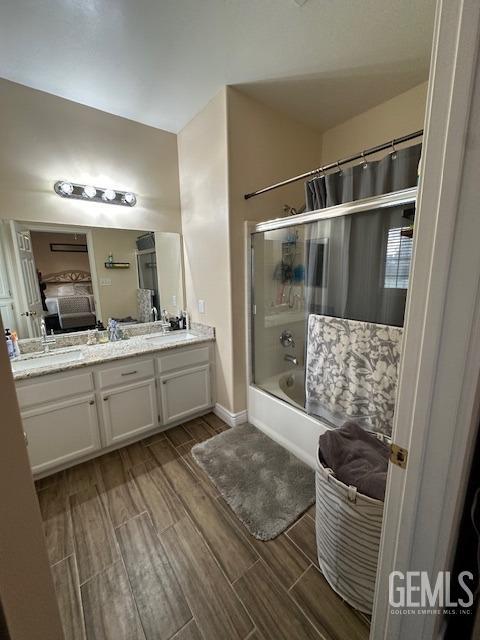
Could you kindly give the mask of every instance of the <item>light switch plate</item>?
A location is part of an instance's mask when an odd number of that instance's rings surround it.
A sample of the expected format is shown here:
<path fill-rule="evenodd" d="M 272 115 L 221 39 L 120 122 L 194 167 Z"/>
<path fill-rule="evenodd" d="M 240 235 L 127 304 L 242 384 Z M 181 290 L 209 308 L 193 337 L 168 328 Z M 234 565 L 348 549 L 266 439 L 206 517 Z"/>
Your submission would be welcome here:
<path fill-rule="evenodd" d="M 204 314 L 205 312 L 205 301 L 200 299 L 198 301 L 198 309 L 199 313 Z"/>
<path fill-rule="evenodd" d="M 175 306 L 176 306 L 177 302 L 177 297 L 178 296 L 174 295 L 172 297 L 172 305 Z"/>
<path fill-rule="evenodd" d="M 111 286 L 112 282 L 111 278 L 101 278 L 100 281 L 100 285 L 103 286 Z"/>

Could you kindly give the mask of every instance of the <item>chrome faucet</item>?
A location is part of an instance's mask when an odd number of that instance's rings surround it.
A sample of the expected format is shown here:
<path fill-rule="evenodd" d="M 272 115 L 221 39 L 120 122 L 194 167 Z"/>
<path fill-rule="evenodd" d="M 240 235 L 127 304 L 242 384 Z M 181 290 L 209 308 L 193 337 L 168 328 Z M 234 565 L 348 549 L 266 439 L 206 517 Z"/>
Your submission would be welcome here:
<path fill-rule="evenodd" d="M 43 349 L 45 353 L 49 353 L 50 345 L 56 344 L 56 339 L 53 333 L 53 329 L 50 337 L 47 333 L 46 324 L 43 316 L 40 320 L 40 326 Z"/>
<path fill-rule="evenodd" d="M 287 354 L 284 356 L 284 360 L 289 362 L 294 365 L 298 365 L 298 361 L 297 357 L 289 354 Z"/>
<path fill-rule="evenodd" d="M 152 316 L 153 314 L 153 320 L 155 323 L 158 319 L 158 312 L 155 306 L 152 306 L 151 311 Z"/>

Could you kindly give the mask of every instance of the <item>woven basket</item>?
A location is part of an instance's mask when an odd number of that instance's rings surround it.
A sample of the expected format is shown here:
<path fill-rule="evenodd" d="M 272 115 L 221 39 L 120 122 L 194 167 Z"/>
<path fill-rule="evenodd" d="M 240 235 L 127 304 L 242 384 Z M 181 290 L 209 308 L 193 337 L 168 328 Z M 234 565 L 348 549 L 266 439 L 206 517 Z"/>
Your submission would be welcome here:
<path fill-rule="evenodd" d="M 316 527 L 317 551 L 320 569 L 333 590 L 356 609 L 369 614 L 372 612 L 384 503 L 359 493 L 355 487 L 349 487 L 335 478 L 332 470 L 323 466 L 317 453 L 316 490 Z"/>

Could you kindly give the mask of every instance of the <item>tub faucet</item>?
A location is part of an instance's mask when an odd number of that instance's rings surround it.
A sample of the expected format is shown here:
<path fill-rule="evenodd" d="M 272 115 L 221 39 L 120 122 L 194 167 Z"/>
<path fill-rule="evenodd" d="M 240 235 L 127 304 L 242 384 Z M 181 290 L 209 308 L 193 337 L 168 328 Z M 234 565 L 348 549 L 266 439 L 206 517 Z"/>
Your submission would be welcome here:
<path fill-rule="evenodd" d="M 298 361 L 297 357 L 289 354 L 287 354 L 284 356 L 284 360 L 296 366 L 297 364 L 298 366 Z"/>
<path fill-rule="evenodd" d="M 295 342 L 293 336 L 293 334 L 288 330 L 284 330 L 281 334 L 279 339 L 283 347 L 287 347 L 291 346 L 293 349 L 295 346 Z"/>

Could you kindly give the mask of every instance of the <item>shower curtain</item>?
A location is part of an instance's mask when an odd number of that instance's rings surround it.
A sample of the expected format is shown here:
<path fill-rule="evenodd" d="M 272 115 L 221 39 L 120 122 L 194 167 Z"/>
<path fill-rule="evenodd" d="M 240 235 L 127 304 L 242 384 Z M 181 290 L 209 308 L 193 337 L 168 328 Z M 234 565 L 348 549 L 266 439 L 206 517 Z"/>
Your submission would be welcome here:
<path fill-rule="evenodd" d="M 402 292 L 397 293 L 394 307 L 391 293 L 383 287 L 381 281 L 388 231 L 392 225 L 405 226 L 401 210 L 395 215 L 399 220 L 394 220 L 382 211 L 335 218 L 307 225 L 306 232 L 305 298 L 307 315 L 311 313 L 381 323 L 402 325 L 404 297 Z M 315 210 L 416 186 L 421 149 L 419 144 L 395 152 L 378 161 L 370 162 L 309 180 L 305 185 L 307 210 Z"/>

